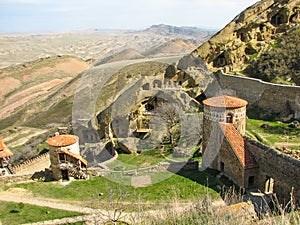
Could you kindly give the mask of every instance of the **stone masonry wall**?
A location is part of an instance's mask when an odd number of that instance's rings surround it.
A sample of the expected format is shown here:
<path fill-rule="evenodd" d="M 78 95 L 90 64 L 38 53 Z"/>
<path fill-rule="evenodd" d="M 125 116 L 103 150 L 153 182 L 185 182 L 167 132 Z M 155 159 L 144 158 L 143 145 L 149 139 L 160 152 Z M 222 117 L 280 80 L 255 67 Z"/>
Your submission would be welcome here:
<path fill-rule="evenodd" d="M 15 173 L 17 174 L 21 172 L 22 171 L 27 170 L 29 168 L 35 166 L 33 165 L 37 165 L 45 160 L 49 159 L 49 153 L 44 153 L 46 154 L 43 154 L 39 156 L 32 159 L 30 159 L 20 164 L 13 166 L 12 168 L 14 172 Z"/>
<path fill-rule="evenodd" d="M 295 159 L 279 152 L 271 148 L 261 144 L 248 138 L 245 138 L 245 142 L 246 146 L 252 153 L 259 165 L 259 176 L 257 180 L 258 182 L 257 186 L 263 193 L 265 190 L 265 186 L 266 176 L 273 178 L 275 183 L 274 186 L 274 192 L 278 197 L 286 202 L 290 201 L 290 194 L 293 188 L 293 193 L 295 198 L 300 202 L 300 160 Z"/>
<path fill-rule="evenodd" d="M 257 107 L 266 113 L 281 114 L 281 118 L 290 114 L 293 113 L 294 119 L 300 119 L 300 87 L 298 86 L 281 85 L 269 83 L 258 79 L 244 77 L 232 75 L 225 74 L 220 71 L 215 74 L 216 79 L 221 87 L 223 93 L 216 93 L 212 91 L 209 86 L 207 93 L 210 93 L 210 95 L 222 94 L 235 96 L 244 99 L 248 101 L 250 107 Z M 211 95 L 206 97 L 212 97 Z"/>

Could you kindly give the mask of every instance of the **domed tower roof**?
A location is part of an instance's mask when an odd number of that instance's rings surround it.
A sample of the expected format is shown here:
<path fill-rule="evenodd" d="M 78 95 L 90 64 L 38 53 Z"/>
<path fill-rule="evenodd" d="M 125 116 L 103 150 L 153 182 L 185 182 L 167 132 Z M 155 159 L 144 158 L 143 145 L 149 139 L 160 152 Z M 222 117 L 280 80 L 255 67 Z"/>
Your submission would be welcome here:
<path fill-rule="evenodd" d="M 57 135 L 47 140 L 47 143 L 51 146 L 58 147 L 62 147 L 69 146 L 74 144 L 78 141 L 78 137 L 74 135 Z"/>
<path fill-rule="evenodd" d="M 219 96 L 210 98 L 203 101 L 203 105 L 204 104 L 208 106 L 219 108 L 240 108 L 245 106 L 249 103 L 247 101 L 236 97 L 229 96 L 223 95 L 224 96 Z"/>

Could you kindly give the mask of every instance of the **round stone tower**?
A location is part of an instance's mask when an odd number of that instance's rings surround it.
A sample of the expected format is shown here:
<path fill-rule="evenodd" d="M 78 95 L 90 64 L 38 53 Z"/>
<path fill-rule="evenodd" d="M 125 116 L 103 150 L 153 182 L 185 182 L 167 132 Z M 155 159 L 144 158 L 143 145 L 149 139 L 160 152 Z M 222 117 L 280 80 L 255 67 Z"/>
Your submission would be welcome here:
<path fill-rule="evenodd" d="M 203 130 L 203 153 L 212 137 L 211 141 L 214 141 L 212 135 L 214 127 L 218 126 L 219 123 L 229 123 L 233 124 L 235 128 L 239 131 L 240 134 L 244 136 L 246 131 L 246 107 L 248 102 L 242 99 L 230 96 L 218 96 L 207 99 L 203 101 L 204 107 Z"/>
<path fill-rule="evenodd" d="M 47 140 L 47 144 L 49 145 L 49 150 L 51 165 L 51 167 L 53 174 L 55 180 L 58 180 L 62 178 L 62 172 L 60 166 L 61 162 L 62 162 L 59 155 L 59 151 L 63 148 L 68 150 L 71 154 L 74 154 L 79 155 L 80 150 L 79 145 L 79 139 L 77 136 L 73 135 L 57 135 Z"/>

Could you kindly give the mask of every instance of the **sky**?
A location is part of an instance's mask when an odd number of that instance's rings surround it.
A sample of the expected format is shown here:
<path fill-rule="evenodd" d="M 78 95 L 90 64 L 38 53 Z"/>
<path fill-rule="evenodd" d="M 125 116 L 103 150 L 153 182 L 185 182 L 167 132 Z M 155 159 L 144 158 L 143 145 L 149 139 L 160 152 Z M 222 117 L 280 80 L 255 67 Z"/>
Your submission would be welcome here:
<path fill-rule="evenodd" d="M 259 0 L 0 0 L 0 32 L 27 32 L 50 31 L 66 31 L 90 29 L 144 29 L 154 24 L 165 24 L 177 26 L 190 26 L 204 28 L 210 28 L 221 29 L 242 11 Z"/>

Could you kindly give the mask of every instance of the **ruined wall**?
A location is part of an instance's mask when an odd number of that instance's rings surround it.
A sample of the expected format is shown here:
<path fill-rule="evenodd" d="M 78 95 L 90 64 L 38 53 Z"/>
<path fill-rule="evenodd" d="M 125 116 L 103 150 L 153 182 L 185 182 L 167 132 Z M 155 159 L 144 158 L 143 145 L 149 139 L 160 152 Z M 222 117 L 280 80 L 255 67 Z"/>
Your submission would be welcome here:
<path fill-rule="evenodd" d="M 207 93 L 218 94 L 222 94 L 234 96 L 247 100 L 249 103 L 249 107 L 257 107 L 262 110 L 262 113 L 271 113 L 280 115 L 280 119 L 284 119 L 290 117 L 289 119 L 300 119 L 300 86 L 294 86 L 274 84 L 262 81 L 258 79 L 244 77 L 225 74 L 220 71 L 214 75 L 216 76 L 215 83 L 217 80 L 223 92 L 224 93 L 214 93 L 212 90 Z M 208 89 L 212 88 L 213 84 L 208 88 Z"/>
<path fill-rule="evenodd" d="M 270 177 L 274 179 L 274 192 L 278 197 L 286 202 L 290 201 L 290 193 L 294 187 L 294 196 L 299 202 L 300 198 L 300 160 L 295 159 L 279 152 L 271 148 L 261 144 L 248 138 L 245 138 L 245 142 L 246 146 L 252 153 L 256 160 L 259 165 L 259 173 L 257 181 L 258 181 L 257 185 L 259 189 L 263 192 L 265 191 L 265 186 L 266 176 Z"/>

